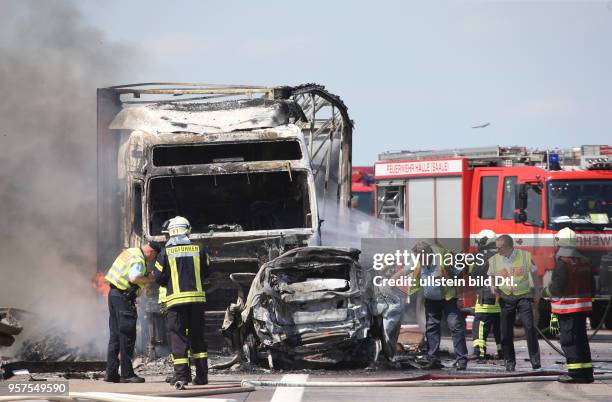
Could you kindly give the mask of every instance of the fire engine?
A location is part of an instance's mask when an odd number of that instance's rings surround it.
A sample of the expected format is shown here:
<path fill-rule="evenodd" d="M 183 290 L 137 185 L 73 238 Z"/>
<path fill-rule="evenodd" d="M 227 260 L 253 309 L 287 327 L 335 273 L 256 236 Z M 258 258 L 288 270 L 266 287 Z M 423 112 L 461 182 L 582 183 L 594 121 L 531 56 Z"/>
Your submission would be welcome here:
<path fill-rule="evenodd" d="M 603 321 L 607 328 L 612 328 L 612 314 L 609 310 L 604 318 L 612 287 L 612 163 L 612 146 L 595 146 L 591 145 L 567 149 L 539 150 L 520 146 L 475 148 L 431 151 L 392 151 L 381 154 L 375 164 L 376 216 L 396 226 L 404 228 L 414 238 L 432 239 L 441 244 L 454 242 L 455 247 L 466 251 L 473 247 L 471 240 L 483 229 L 489 229 L 498 234 L 508 234 L 512 236 L 517 247 L 527 249 L 532 253 L 540 278 L 545 285 L 549 282 L 554 263 L 554 234 L 563 228 L 569 227 L 576 231 L 579 249 L 592 260 L 595 293 L 594 306 L 590 321 L 593 328 Z M 540 303 L 540 326 L 548 325 L 547 303 Z M 468 289 L 463 296 L 465 307 L 474 301 Z"/>
<path fill-rule="evenodd" d="M 369 215 L 374 215 L 374 168 L 371 166 L 352 166 L 351 183 L 351 207 L 361 211 Z"/>

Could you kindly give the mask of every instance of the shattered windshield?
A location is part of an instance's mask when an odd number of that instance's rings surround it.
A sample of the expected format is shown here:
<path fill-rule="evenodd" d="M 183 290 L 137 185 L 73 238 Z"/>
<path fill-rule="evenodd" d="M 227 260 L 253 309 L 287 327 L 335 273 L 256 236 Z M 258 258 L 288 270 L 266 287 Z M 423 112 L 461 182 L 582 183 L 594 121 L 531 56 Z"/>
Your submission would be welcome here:
<path fill-rule="evenodd" d="M 570 180 L 566 181 L 552 181 L 548 183 L 548 205 L 550 222 L 557 225 L 566 224 L 562 226 L 585 225 L 609 225 L 612 214 L 612 180 Z"/>

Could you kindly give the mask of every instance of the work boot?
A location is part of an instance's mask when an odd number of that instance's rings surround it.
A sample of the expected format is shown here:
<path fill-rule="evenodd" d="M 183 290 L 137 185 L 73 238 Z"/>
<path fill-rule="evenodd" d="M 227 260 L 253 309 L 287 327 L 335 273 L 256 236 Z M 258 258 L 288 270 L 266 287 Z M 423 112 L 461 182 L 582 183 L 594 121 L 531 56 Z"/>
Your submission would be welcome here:
<path fill-rule="evenodd" d="M 136 375 L 134 375 L 130 377 L 124 377 L 120 378 L 119 382 L 122 383 L 144 383 L 145 381 L 145 379 Z"/>
<path fill-rule="evenodd" d="M 114 383 L 118 383 L 120 382 L 120 378 L 118 374 L 114 375 L 107 375 L 109 374 L 105 375 L 104 380 L 105 382 Z"/>
<path fill-rule="evenodd" d="M 533 370 L 537 370 L 541 368 L 541 364 L 539 363 L 534 363 L 536 364 L 532 364 L 532 366 Z"/>
<path fill-rule="evenodd" d="M 196 374 L 195 378 L 193 382 L 194 385 L 204 385 L 208 384 L 208 367 L 207 358 L 201 358 L 195 360 Z"/>
<path fill-rule="evenodd" d="M 505 367 L 506 371 L 510 372 L 514 372 L 515 371 L 515 367 L 516 363 L 515 361 L 506 361 L 505 363 Z"/>
<path fill-rule="evenodd" d="M 557 378 L 557 381 L 561 383 L 580 383 L 585 384 L 594 382 L 594 380 L 592 377 L 588 378 L 577 377 L 573 377 L 569 375 L 562 375 Z"/>

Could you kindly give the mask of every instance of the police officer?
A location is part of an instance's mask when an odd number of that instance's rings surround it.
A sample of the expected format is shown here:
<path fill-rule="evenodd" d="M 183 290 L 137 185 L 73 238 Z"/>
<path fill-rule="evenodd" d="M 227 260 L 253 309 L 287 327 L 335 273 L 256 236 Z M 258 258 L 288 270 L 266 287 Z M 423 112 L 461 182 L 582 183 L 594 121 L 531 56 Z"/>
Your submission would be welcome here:
<path fill-rule="evenodd" d="M 556 265 L 553 271 L 550 285 L 544 291 L 544 295 L 551 298 L 551 311 L 556 317 L 551 318 L 551 329 L 557 319 L 560 329 L 560 343 L 566 358 L 566 363 L 568 374 L 559 377 L 557 381 L 565 383 L 593 383 L 593 369 L 586 327 L 586 319 L 588 314 L 592 309 L 591 291 L 592 287 L 592 267 L 588 259 L 576 250 L 576 233 L 569 228 L 564 228 L 554 237 L 557 249 L 555 256 Z"/>
<path fill-rule="evenodd" d="M 135 375 L 132 365 L 136 336 L 137 313 L 135 303 L 136 298 L 142 288 L 153 280 L 146 267 L 146 261 L 153 261 L 161 250 L 161 246 L 156 243 L 150 242 L 139 248 L 129 248 L 123 251 L 116 259 L 105 275 L 105 280 L 110 284 L 110 290 L 108 296 L 110 337 L 108 346 L 106 375 L 104 380 L 108 382 L 135 383 L 145 382 L 144 378 Z M 119 365 L 121 369 L 121 376 L 119 376 Z"/>
<path fill-rule="evenodd" d="M 204 339 L 204 304 L 206 300 L 205 292 L 203 288 L 204 279 L 208 275 L 209 261 L 206 251 L 198 245 L 191 242 L 187 235 L 191 232 L 190 222 L 185 218 L 178 216 L 170 220 L 168 227 L 170 237 L 164 250 L 159 254 L 157 261 L 161 267 L 161 271 L 156 275 L 156 283 L 166 288 L 165 304 L 167 308 L 166 321 L 169 333 L 175 374 L 173 383 L 179 383 L 186 384 L 190 382 L 189 349 L 191 349 L 191 358 L 195 359 L 196 376 L 192 384 L 203 385 L 208 383 L 207 346 Z"/>
<path fill-rule="evenodd" d="M 491 291 L 490 287 L 484 285 L 484 280 L 488 278 L 488 260 L 496 254 L 496 234 L 491 230 L 485 229 L 478 234 L 476 240 L 478 251 L 481 255 L 482 259 L 480 264 L 476 263 L 470 267 L 470 277 L 480 280 L 481 285 L 477 287 L 477 296 L 475 306 L 475 313 L 472 328 L 474 357 L 478 359 L 486 359 L 486 343 L 488 334 L 492 332 L 496 343 L 498 358 L 502 358 L 501 338 L 500 333 L 500 316 L 501 308 L 499 302 L 499 298 Z"/>
<path fill-rule="evenodd" d="M 500 297 L 501 313 L 501 339 L 506 371 L 514 371 L 516 364 L 513 333 L 515 318 L 517 311 L 522 322 L 527 340 L 527 344 L 532 368 L 537 369 L 541 368 L 539 345 L 532 307 L 539 302 L 539 295 L 536 268 L 532 261 L 531 255 L 528 251 L 515 249 L 513 239 L 508 235 L 501 235 L 496 239 L 497 254 L 488 260 L 489 266 L 488 273 L 492 281 L 492 291 Z M 495 286 L 495 277 L 503 278 L 505 283 Z"/>
<path fill-rule="evenodd" d="M 428 348 L 428 364 L 426 368 L 433 369 L 443 369 L 440 358 L 441 324 L 442 316 L 445 315 L 451 333 L 456 360 L 453 367 L 459 370 L 465 370 L 467 366 L 468 355 L 465 336 L 465 320 L 457 304 L 457 289 L 453 286 L 435 286 L 434 282 L 439 281 L 443 278 L 449 280 L 457 276 L 460 272 L 452 267 L 445 264 L 443 260 L 448 251 L 440 247 L 433 247 L 426 242 L 418 242 L 412 249 L 413 253 L 420 256 L 412 275 L 413 284 L 410 289 L 410 296 L 423 288 L 426 317 L 426 340 Z"/>

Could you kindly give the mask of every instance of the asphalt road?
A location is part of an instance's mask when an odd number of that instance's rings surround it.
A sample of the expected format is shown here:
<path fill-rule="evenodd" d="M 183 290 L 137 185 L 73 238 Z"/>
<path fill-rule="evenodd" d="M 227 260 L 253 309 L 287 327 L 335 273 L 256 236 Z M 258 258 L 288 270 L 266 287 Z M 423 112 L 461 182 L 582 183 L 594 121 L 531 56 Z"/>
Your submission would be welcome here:
<path fill-rule="evenodd" d="M 417 400 L 438 401 L 577 401 L 612 401 L 612 380 L 605 380 L 586 385 L 562 384 L 555 381 L 465 386 L 393 388 L 348 386 L 340 388 L 322 387 L 257 387 L 254 392 L 222 395 L 210 397 L 252 402 L 266 401 L 279 402 L 293 402 L 328 401 L 332 402 L 401 401 Z M 286 372 L 264 370 L 244 373 L 228 371 L 212 373 L 209 387 L 218 386 L 222 384 L 236 384 L 243 380 L 318 381 L 355 381 L 359 382 L 394 378 L 411 377 L 423 373 L 416 370 L 360 370 L 343 371 L 319 370 L 309 370 Z M 147 376 L 147 382 L 143 384 L 111 384 L 98 380 L 70 380 L 70 390 L 74 392 L 115 392 L 148 395 L 165 392 L 171 392 L 172 388 L 164 382 L 164 376 Z M 601 331 L 591 345 L 593 358 L 612 361 L 612 331 Z M 541 340 L 542 370 L 563 370 L 562 358 Z M 477 364 L 470 362 L 468 374 L 498 373 L 503 371 L 502 362 L 492 362 L 485 364 Z M 531 372 L 530 362 L 526 361 L 527 353 L 525 341 L 516 341 L 518 372 Z M 612 363 L 599 363 L 595 362 L 596 371 L 612 373 Z M 434 373 L 459 374 L 449 368 Z M 443 339 L 443 347 L 450 347 L 450 339 Z M 450 366 L 450 360 L 445 362 Z"/>

